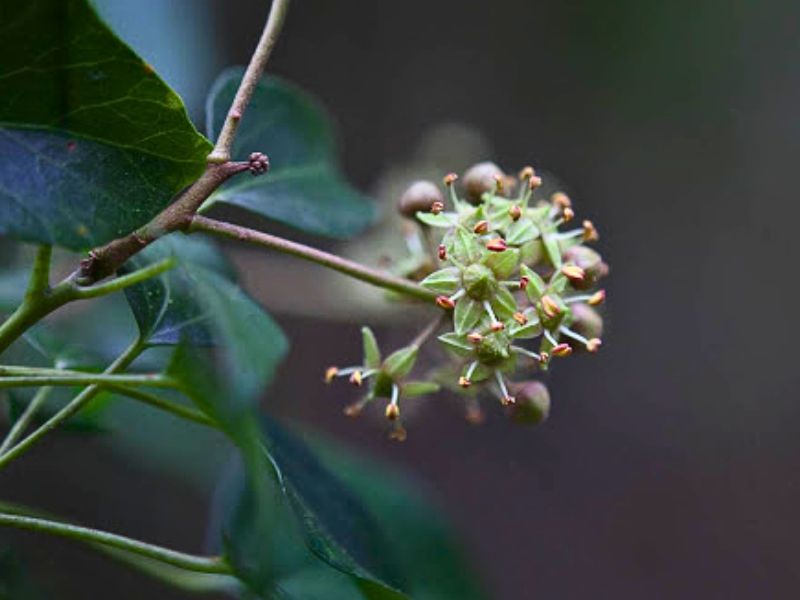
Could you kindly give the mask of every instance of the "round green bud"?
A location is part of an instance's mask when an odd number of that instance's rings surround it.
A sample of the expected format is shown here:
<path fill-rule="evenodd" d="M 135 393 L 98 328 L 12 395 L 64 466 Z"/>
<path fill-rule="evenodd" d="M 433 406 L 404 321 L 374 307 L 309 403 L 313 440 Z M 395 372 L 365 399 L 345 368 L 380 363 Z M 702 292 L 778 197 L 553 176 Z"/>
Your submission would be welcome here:
<path fill-rule="evenodd" d="M 435 202 L 444 203 L 444 197 L 438 186 L 432 182 L 427 180 L 420 180 L 411 184 L 402 195 L 398 203 L 397 208 L 398 212 L 403 216 L 410 219 L 414 219 L 417 212 L 426 212 L 430 211 L 432 206 Z"/>
<path fill-rule="evenodd" d="M 579 245 L 571 247 L 564 252 L 564 261 L 574 264 L 584 270 L 584 279 L 581 281 L 573 281 L 572 284 L 576 289 L 588 289 L 594 286 L 599 280 L 607 275 L 609 270 L 608 266 L 602 259 L 599 253 L 588 247 Z"/>
<path fill-rule="evenodd" d="M 498 186 L 498 177 L 502 182 L 505 176 L 501 169 L 495 164 L 487 161 L 475 164 L 466 171 L 463 177 L 463 183 L 465 196 L 468 201 L 475 205 L 480 204 L 482 197 L 485 192 L 494 192 Z"/>
<path fill-rule="evenodd" d="M 536 425 L 542 423 L 548 418 L 551 404 L 549 392 L 544 384 L 538 381 L 530 380 L 512 386 L 512 394 L 514 395 L 516 402 L 511 408 L 511 418 L 516 422 L 521 424 Z"/>
<path fill-rule="evenodd" d="M 476 263 L 465 268 L 462 274 L 462 282 L 465 290 L 469 297 L 479 301 L 485 300 L 490 298 L 497 288 L 497 282 L 491 269 L 483 264 Z"/>
<path fill-rule="evenodd" d="M 601 338 L 603 333 L 603 320 L 599 313 L 590 306 L 584 303 L 577 303 L 570 306 L 572 322 L 570 328 L 581 335 L 589 339 L 596 338 Z"/>
<path fill-rule="evenodd" d="M 504 331 L 498 331 L 487 333 L 476 347 L 476 354 L 479 361 L 483 364 L 489 366 L 496 366 L 500 365 L 511 357 L 510 339 Z"/>

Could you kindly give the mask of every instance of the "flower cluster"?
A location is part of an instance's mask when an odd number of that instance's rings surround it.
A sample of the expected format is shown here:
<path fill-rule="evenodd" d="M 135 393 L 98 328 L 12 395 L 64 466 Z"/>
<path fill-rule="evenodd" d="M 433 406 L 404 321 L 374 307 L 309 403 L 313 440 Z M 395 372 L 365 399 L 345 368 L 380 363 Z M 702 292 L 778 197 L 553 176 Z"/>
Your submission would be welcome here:
<path fill-rule="evenodd" d="M 356 386 L 371 379 L 368 396 L 345 411 L 353 415 L 376 396 L 390 398 L 385 415 L 396 424 L 392 437 L 401 438 L 406 434 L 399 424 L 399 398 L 436 391 L 439 383 L 467 397 L 467 418 L 478 422 L 482 417 L 475 390 L 490 390 L 519 422 L 542 422 L 549 412 L 549 393 L 542 383 L 527 378 L 515 383 L 516 374 L 547 370 L 553 360 L 567 357 L 577 349 L 594 353 L 600 349 L 603 322 L 595 307 L 605 301 L 605 292 L 596 286 L 609 270 L 598 253 L 584 244 L 598 240 L 598 231 L 589 219 L 570 229 L 576 217 L 569 196 L 557 191 L 546 200 L 535 198 L 542 181 L 531 167 L 525 167 L 516 179 L 508 177 L 494 163 L 479 163 L 464 174 L 460 197 L 455 173 L 444 178 L 448 199 L 434 183 L 422 180 L 411 185 L 399 200 L 399 212 L 418 223 L 420 254 L 426 253 L 406 275 L 420 279 L 419 283 L 436 295 L 435 303 L 447 313 L 448 331 L 438 336 L 452 362 L 434 372 L 430 381 L 402 382 L 413 367 L 424 336 L 382 361 L 371 331 L 364 329 L 364 366 L 329 370 L 326 379 L 345 374 Z M 422 264 L 436 264 L 437 270 L 419 273 Z"/>

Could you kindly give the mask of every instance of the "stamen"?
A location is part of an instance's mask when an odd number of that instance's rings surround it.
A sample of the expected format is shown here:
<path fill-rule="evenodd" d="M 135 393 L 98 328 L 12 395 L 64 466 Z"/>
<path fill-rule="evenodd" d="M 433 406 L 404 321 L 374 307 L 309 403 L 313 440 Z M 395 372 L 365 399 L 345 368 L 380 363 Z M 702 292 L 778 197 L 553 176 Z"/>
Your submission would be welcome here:
<path fill-rule="evenodd" d="M 339 370 L 336 366 L 332 366 L 327 368 L 325 372 L 324 379 L 325 383 L 331 383 L 334 378 L 339 374 Z"/>
<path fill-rule="evenodd" d="M 562 343 L 555 346 L 552 350 L 553 356 L 564 357 L 568 356 L 572 353 L 572 349 L 570 345 L 565 343 Z"/>
<path fill-rule="evenodd" d="M 440 244 L 438 247 L 438 258 L 443 261 L 446 260 L 447 256 L 446 248 L 444 244 Z"/>
<path fill-rule="evenodd" d="M 587 345 L 589 341 L 588 339 L 576 332 L 572 330 L 565 326 L 559 327 L 560 332 L 566 335 L 571 338 L 576 340 L 582 344 Z"/>
<path fill-rule="evenodd" d="M 473 232 L 479 235 L 481 235 L 487 232 L 489 228 L 489 224 L 487 220 L 482 220 L 477 222 L 473 228 Z"/>
<path fill-rule="evenodd" d="M 471 343 L 476 345 L 482 342 L 483 340 L 483 336 L 478 332 L 471 332 L 471 333 L 467 335 L 467 340 Z"/>
<path fill-rule="evenodd" d="M 393 422 L 393 428 L 388 437 L 394 441 L 403 442 L 407 439 L 407 431 L 400 423 L 398 419 Z"/>
<path fill-rule="evenodd" d="M 527 324 L 528 320 L 527 316 L 520 312 L 515 312 L 512 316 L 513 318 L 518 324 L 523 325 Z"/>
<path fill-rule="evenodd" d="M 471 378 L 474 372 L 478 365 L 478 361 L 473 361 L 469 366 L 465 375 L 460 377 L 458 381 L 460 387 L 467 388 L 471 386 Z"/>
<path fill-rule="evenodd" d="M 522 215 L 522 210 L 520 206 L 515 204 L 508 208 L 508 213 L 511 218 L 515 222 L 519 220 Z"/>
<path fill-rule="evenodd" d="M 492 308 L 491 305 L 488 300 L 484 300 L 483 302 L 483 306 L 485 310 L 489 316 L 493 324 L 497 322 L 499 322 L 498 321 Z"/>
<path fill-rule="evenodd" d="M 524 291 L 527 287 L 530 282 L 530 278 L 526 276 L 521 276 L 519 281 L 519 285 L 520 289 Z"/>
<path fill-rule="evenodd" d="M 455 306 L 455 302 L 448 297 L 444 295 L 440 295 L 436 297 L 436 304 L 440 307 L 446 310 L 452 310 Z"/>
<path fill-rule="evenodd" d="M 592 295 L 588 300 L 588 304 L 595 306 L 600 304 L 604 302 L 606 298 L 606 293 L 603 288 Z"/>
<path fill-rule="evenodd" d="M 548 329 L 543 329 L 543 332 L 546 339 L 554 346 L 558 346 L 560 344 L 559 343 Z"/>
<path fill-rule="evenodd" d="M 502 252 L 508 249 L 507 244 L 504 239 L 500 238 L 495 238 L 486 243 L 486 248 L 491 251 L 496 252 Z"/>
<path fill-rule="evenodd" d="M 563 232 L 559 232 L 553 235 L 554 238 L 558 240 L 563 240 L 575 238 L 584 236 L 584 229 L 574 229 L 569 231 Z"/>
<path fill-rule="evenodd" d="M 491 323 L 490 328 L 492 332 L 496 332 L 503 331 L 505 328 L 505 324 L 499 321 L 496 321 Z"/>
<path fill-rule="evenodd" d="M 466 399 L 467 405 L 465 417 L 469 424 L 478 425 L 484 422 L 484 414 L 476 398 L 470 397 Z"/>
<path fill-rule="evenodd" d="M 454 207 L 459 207 L 459 200 L 457 196 L 454 184 L 457 179 L 458 179 L 458 175 L 454 173 L 448 173 L 444 178 L 444 183 L 447 188 L 450 199 Z"/>
<path fill-rule="evenodd" d="M 598 338 L 593 338 L 587 341 L 585 346 L 587 351 L 593 353 L 597 352 L 602 344 L 602 340 Z"/>
<path fill-rule="evenodd" d="M 542 355 L 536 353 L 525 348 L 518 346 L 513 345 L 510 347 L 513 352 L 527 356 L 539 362 L 542 362 Z"/>
<path fill-rule="evenodd" d="M 554 205 L 563 209 L 572 207 L 572 202 L 568 195 L 562 192 L 555 192 L 551 197 L 551 201 Z"/>
<path fill-rule="evenodd" d="M 355 370 L 351 375 L 349 379 L 350 383 L 354 385 L 360 387 L 363 383 L 363 379 L 361 370 Z"/>
<path fill-rule="evenodd" d="M 541 299 L 542 308 L 545 315 L 550 318 L 554 318 L 560 314 L 561 310 L 558 304 L 548 295 L 544 295 Z"/>
<path fill-rule="evenodd" d="M 430 213 L 437 215 L 441 213 L 444 209 L 445 208 L 443 203 L 438 201 L 432 203 L 430 209 Z"/>
<path fill-rule="evenodd" d="M 599 238 L 599 234 L 592 221 L 588 220 L 584 220 L 582 224 L 583 228 L 582 233 L 584 241 L 597 241 Z"/>
<path fill-rule="evenodd" d="M 373 395 L 368 395 L 360 400 L 349 405 L 345 407 L 343 411 L 346 416 L 353 417 L 357 417 L 362 411 L 367 404 L 373 399 Z"/>
<path fill-rule="evenodd" d="M 494 374 L 498 385 L 502 394 L 501 403 L 505 406 L 507 406 L 515 403 L 515 398 L 509 394 L 505 383 L 499 371 L 495 371 Z"/>
<path fill-rule="evenodd" d="M 392 384 L 392 390 L 391 401 L 386 407 L 385 414 L 387 419 L 392 420 L 397 420 L 400 416 L 400 411 L 398 403 L 399 399 L 399 388 L 396 384 Z"/>
<path fill-rule="evenodd" d="M 575 216 L 574 210 L 568 207 L 564 207 L 562 212 L 563 218 L 563 222 L 568 222 L 572 220 Z"/>
<path fill-rule="evenodd" d="M 576 265 L 564 265 L 561 269 L 561 271 L 570 281 L 575 282 L 580 282 L 584 281 L 585 277 L 585 273 L 583 269 Z"/>

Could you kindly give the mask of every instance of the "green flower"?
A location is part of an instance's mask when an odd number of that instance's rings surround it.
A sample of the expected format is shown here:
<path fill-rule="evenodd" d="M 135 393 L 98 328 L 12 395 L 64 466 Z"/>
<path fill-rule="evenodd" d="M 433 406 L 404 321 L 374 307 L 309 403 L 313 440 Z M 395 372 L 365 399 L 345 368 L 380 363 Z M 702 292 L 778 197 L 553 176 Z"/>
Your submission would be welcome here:
<path fill-rule="evenodd" d="M 385 410 L 386 418 L 393 422 L 394 427 L 391 436 L 395 439 L 405 439 L 405 432 L 400 421 L 400 399 L 420 396 L 439 391 L 440 386 L 434 382 L 406 380 L 417 360 L 419 346 L 413 343 L 395 351 L 383 360 L 375 337 L 370 328 L 365 326 L 362 331 L 364 361 L 362 365 L 341 368 L 329 367 L 324 375 L 327 384 L 337 377 L 348 377 L 350 382 L 357 387 L 367 386 L 367 393 L 360 400 L 346 407 L 344 412 L 349 416 L 358 416 L 365 406 L 377 398 L 385 398 L 389 400 Z"/>

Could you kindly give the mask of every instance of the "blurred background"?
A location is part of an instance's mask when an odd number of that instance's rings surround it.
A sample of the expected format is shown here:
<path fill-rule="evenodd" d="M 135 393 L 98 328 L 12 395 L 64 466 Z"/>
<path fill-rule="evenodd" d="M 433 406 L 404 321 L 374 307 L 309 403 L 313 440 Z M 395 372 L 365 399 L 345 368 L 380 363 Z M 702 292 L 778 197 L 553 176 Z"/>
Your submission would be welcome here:
<path fill-rule="evenodd" d="M 305 265 L 241 249 L 232 254 L 250 291 L 270 309 L 294 343 L 281 377 L 263 401 L 268 411 L 328 433 L 364 454 L 380 457 L 417 476 L 451 520 L 492 598 L 796 598 L 799 591 L 800 424 L 797 295 L 797 162 L 800 155 L 800 3 L 788 0 L 634 0 L 356 1 L 296 0 L 269 68 L 318 96 L 338 122 L 343 167 L 354 182 L 381 202 L 390 225 L 395 192 L 416 175 L 462 170 L 475 160 L 492 159 L 512 172 L 531 163 L 571 194 L 579 217 L 590 217 L 601 230 L 599 249 L 611 266 L 605 344 L 598 357 L 577 357 L 548 376 L 554 406 L 549 421 L 536 429 L 515 426 L 493 405 L 483 426 L 468 425 L 455 401 L 424 399 L 409 422 L 407 443 L 389 442 L 380 420 L 343 418 L 341 408 L 355 397 L 347 387 L 325 388 L 320 377 L 327 364 L 356 361 L 360 351 L 359 323 L 368 322 L 387 346 L 403 344 L 415 328 L 374 302 L 360 302 L 361 289 Z M 123 441 L 56 436 L 3 475 L 4 496 L 186 550 L 202 548 L 213 471 L 223 461 L 194 430 L 186 430 L 179 479 L 154 448 L 146 460 L 130 464 Z M 98 7 L 114 26 L 185 98 L 196 121 L 202 127 L 204 95 L 221 67 L 247 62 L 269 6 L 261 0 L 97 0 Z M 102 598 L 112 584 L 115 598 L 178 598 L 184 596 L 74 545 L 25 534 L 17 537 L 32 572 L 48 581 L 61 599 Z M 321 244 L 376 262 L 388 227 L 352 245 Z M 152 430 L 156 423 L 127 419 L 132 438 Z M 265 222 L 256 224 L 298 239 L 303 237 Z"/>

